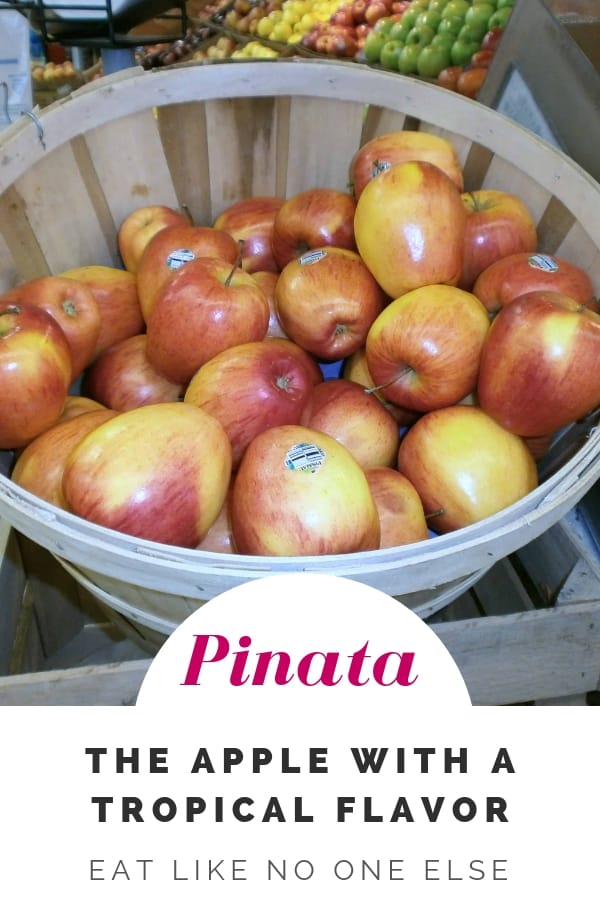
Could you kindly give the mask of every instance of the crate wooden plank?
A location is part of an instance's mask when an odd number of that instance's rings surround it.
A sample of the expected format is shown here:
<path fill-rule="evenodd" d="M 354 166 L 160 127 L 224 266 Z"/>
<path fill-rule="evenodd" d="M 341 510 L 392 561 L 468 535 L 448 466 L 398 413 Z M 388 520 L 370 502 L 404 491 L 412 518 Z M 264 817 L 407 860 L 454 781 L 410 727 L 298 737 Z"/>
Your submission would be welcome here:
<path fill-rule="evenodd" d="M 600 681 L 600 601 L 519 613 L 503 616 L 490 616 L 472 620 L 437 624 L 432 627 L 454 658 L 465 679 L 473 703 L 477 705 L 507 704 L 575 694 L 599 689 Z"/>
<path fill-rule="evenodd" d="M 13 650 L 22 613 L 23 596 L 25 591 L 26 577 L 23 567 L 18 545 L 16 534 L 5 520 L 0 518 L 0 676 L 8 674 L 13 669 Z"/>
<path fill-rule="evenodd" d="M 58 706 L 101 705 L 134 705 L 140 687 L 149 665 L 148 660 L 137 660 L 113 664 L 92 666 L 12 676 L 0 679 L 0 706 L 54 705 Z"/>
<path fill-rule="evenodd" d="M 480 610 L 487 615 L 499 615 L 515 613 L 534 608 L 533 601 L 510 560 L 506 559 L 501 561 L 479 579 L 471 590 L 477 599 Z"/>

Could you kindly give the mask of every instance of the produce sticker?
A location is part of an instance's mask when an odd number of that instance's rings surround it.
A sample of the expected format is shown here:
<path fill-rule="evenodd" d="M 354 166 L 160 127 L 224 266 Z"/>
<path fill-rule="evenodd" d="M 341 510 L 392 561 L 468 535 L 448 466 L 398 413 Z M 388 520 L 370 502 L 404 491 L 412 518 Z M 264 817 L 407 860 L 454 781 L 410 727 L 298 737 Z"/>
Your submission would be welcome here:
<path fill-rule="evenodd" d="M 436 632 L 416 613 L 384 592 L 351 578 L 307 571 L 252 578 L 201 606 L 170 634 L 151 661 L 133 705 L 3 707 L 0 752 L 4 849 L 0 866 L 0 891 L 5 897 L 46 896 L 73 900 L 137 898 L 368 898 L 512 898 L 564 894 L 586 900 L 599 897 L 597 870 L 598 715 L 591 707 L 474 706 L 460 668 Z"/>

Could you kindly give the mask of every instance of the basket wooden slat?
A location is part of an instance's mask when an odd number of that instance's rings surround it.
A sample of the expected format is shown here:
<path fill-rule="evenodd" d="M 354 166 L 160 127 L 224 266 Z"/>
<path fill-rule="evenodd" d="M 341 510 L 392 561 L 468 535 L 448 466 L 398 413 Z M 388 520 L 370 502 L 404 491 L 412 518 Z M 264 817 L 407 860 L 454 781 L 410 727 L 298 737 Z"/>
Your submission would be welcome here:
<path fill-rule="evenodd" d="M 133 207 L 161 203 L 177 207 L 177 198 L 165 155 L 157 122 L 153 110 L 149 108 L 128 116 L 126 128 L 119 119 L 90 130 L 84 137 L 91 161 L 104 194 L 116 228 Z M 116 240 L 112 244 L 116 249 Z"/>
<path fill-rule="evenodd" d="M 161 107 L 156 110 L 157 121 L 165 156 L 176 197 L 175 207 L 187 209 L 192 221 L 199 224 L 211 221 L 211 200 L 210 179 L 208 171 L 207 130 L 203 102 L 190 102 Z"/>

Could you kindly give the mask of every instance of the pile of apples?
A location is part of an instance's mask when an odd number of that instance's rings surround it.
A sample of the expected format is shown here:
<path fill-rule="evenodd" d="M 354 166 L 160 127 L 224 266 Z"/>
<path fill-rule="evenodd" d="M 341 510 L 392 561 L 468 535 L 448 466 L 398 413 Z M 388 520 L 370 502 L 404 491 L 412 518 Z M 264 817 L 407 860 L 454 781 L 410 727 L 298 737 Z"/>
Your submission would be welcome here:
<path fill-rule="evenodd" d="M 379 64 L 384 68 L 404 74 L 437 79 L 441 72 L 451 68 L 458 74 L 468 67 L 479 70 L 476 76 L 470 75 L 466 82 L 472 85 L 478 77 L 480 87 L 492 58 L 493 53 L 512 13 L 515 0 L 413 0 L 397 21 L 388 15 L 375 24 L 363 47 L 363 55 L 367 62 Z"/>
<path fill-rule="evenodd" d="M 439 135 L 398 130 L 369 140 L 348 161 L 351 189 L 313 187 L 288 197 L 251 196 L 230 205 L 211 223 L 195 224 L 180 211 L 161 205 L 136 208 L 120 224 L 117 240 L 123 267 L 86 265 L 19 283 L 0 296 L 0 447 L 14 450 L 13 481 L 42 499 L 89 521 L 141 538 L 200 550 L 279 557 L 351 553 L 426 541 L 477 522 L 520 500 L 538 485 L 538 461 L 559 431 L 600 405 L 600 317 L 588 273 L 569 261 L 539 251 L 535 224 L 524 201 L 506 190 L 465 190 L 462 168 L 453 143 Z"/>

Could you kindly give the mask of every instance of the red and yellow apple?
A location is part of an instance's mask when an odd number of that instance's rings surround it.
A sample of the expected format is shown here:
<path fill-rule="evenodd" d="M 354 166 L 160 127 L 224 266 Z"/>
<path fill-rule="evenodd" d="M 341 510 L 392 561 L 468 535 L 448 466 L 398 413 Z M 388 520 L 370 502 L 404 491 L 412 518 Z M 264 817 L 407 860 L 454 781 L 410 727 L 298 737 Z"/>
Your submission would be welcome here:
<path fill-rule="evenodd" d="M 365 467 L 365 474 L 378 511 L 380 526 L 380 549 L 403 545 L 429 539 L 430 534 L 421 499 L 417 491 L 408 478 L 396 469 L 388 466 Z"/>
<path fill-rule="evenodd" d="M 91 398 L 114 410 L 122 411 L 153 403 L 178 401 L 183 395 L 183 387 L 171 381 L 155 370 L 148 359 L 146 351 L 147 335 L 144 333 L 126 338 L 114 344 L 103 352 L 86 372 L 83 383 L 83 390 Z"/>
<path fill-rule="evenodd" d="M 278 318 L 287 336 L 321 360 L 332 361 L 343 359 L 364 344 L 370 326 L 384 307 L 387 297 L 357 252 L 341 248 L 329 247 L 316 249 L 290 261 L 279 275 L 275 289 L 275 305 Z"/>
<path fill-rule="evenodd" d="M 532 253 L 536 251 L 538 242 L 536 226 L 528 207 L 520 197 L 507 191 L 490 189 L 481 189 L 463 193 L 462 198 L 467 214 L 464 242 L 463 266 L 459 286 L 467 290 L 471 290 L 478 275 L 495 261 L 509 255 L 523 252 Z"/>
<path fill-rule="evenodd" d="M 271 337 L 288 338 L 282 327 L 277 314 L 275 295 L 275 289 L 279 274 L 271 271 L 259 271 L 252 273 L 253 277 L 265 293 L 269 304 L 270 317 L 266 336 Z"/>
<path fill-rule="evenodd" d="M 135 275 L 128 271 L 102 265 L 88 265 L 69 269 L 61 273 L 63 277 L 73 279 L 88 286 L 92 293 L 100 311 L 101 325 L 93 356 L 95 358 L 107 348 L 118 341 L 142 332 L 144 328 L 144 322 L 140 306 Z"/>
<path fill-rule="evenodd" d="M 265 196 L 253 196 L 240 200 L 226 208 L 214 221 L 214 228 L 226 231 L 237 241 L 242 241 L 242 256 L 241 265 L 244 270 L 253 274 L 259 271 L 279 272 L 279 268 L 273 255 L 272 246 L 273 227 L 276 215 L 284 202 L 283 198 L 269 195 Z"/>
<path fill-rule="evenodd" d="M 354 190 L 354 195 L 358 199 L 364 188 L 371 180 L 392 166 L 404 162 L 419 160 L 434 164 L 445 172 L 462 192 L 464 188 L 463 170 L 456 149 L 452 142 L 440 136 L 423 131 L 405 130 L 397 130 L 376 136 L 361 146 L 352 158 L 350 166 L 350 180 Z"/>
<path fill-rule="evenodd" d="M 477 390 L 480 406 L 507 429 L 522 436 L 531 437 L 552 433 L 582 417 L 600 404 L 600 377 L 598 366 L 600 355 L 600 315 L 565 295 L 550 291 L 534 291 L 517 298 L 500 310 L 493 320 L 483 348 Z"/>
<path fill-rule="evenodd" d="M 428 162 L 410 161 L 395 165 L 383 171 L 366 185 L 357 202 L 354 226 L 357 246 L 362 259 L 387 295 L 394 299 L 411 290 L 429 284 L 457 284 L 462 272 L 464 241 L 467 212 L 455 183 L 438 167 Z"/>
<path fill-rule="evenodd" d="M 216 417 L 222 424 L 231 442 L 233 457 L 233 469 L 237 468 L 244 452 L 253 438 L 263 430 L 276 425 L 299 423 L 314 386 L 323 380 L 321 370 L 314 360 L 300 347 L 287 339 L 269 338 L 264 340 L 238 344 L 222 351 L 202 365 L 191 379 L 184 396 L 184 401 L 199 406 Z"/>
<path fill-rule="evenodd" d="M 62 479 L 67 458 L 74 447 L 97 426 L 117 415 L 116 411 L 108 409 L 95 409 L 68 419 L 60 419 L 54 424 L 31 441 L 20 453 L 12 470 L 11 477 L 14 482 L 39 497 L 61 508 L 66 508 L 62 490 Z"/>
<path fill-rule="evenodd" d="M 408 425 L 414 421 L 418 414 L 413 410 L 405 409 L 394 404 L 382 396 L 376 387 L 368 367 L 366 356 L 366 346 L 364 345 L 344 359 L 341 370 L 342 377 L 355 382 L 367 389 L 371 395 L 377 398 L 392 415 L 400 426 Z"/>
<path fill-rule="evenodd" d="M 189 217 L 169 206 L 162 204 L 154 204 L 136 208 L 123 219 L 117 233 L 117 240 L 119 252 L 124 266 L 129 272 L 136 273 L 138 265 L 146 245 L 153 236 L 164 227 L 172 225 L 190 225 Z"/>
<path fill-rule="evenodd" d="M 323 432 L 333 437 L 349 450 L 361 466 L 390 466 L 395 464 L 399 443 L 399 427 L 395 418 L 373 394 L 369 393 L 360 385 L 344 378 L 334 378 L 322 382 L 313 388 L 301 417 L 301 424 Z"/>
<path fill-rule="evenodd" d="M 272 250 L 277 266 L 281 270 L 291 261 L 313 249 L 327 247 L 338 247 L 355 251 L 356 247 L 354 232 L 355 201 L 352 195 L 344 191 L 323 187 L 314 187 L 298 193 L 286 200 L 277 213 L 274 221 L 272 239 Z"/>
<path fill-rule="evenodd" d="M 505 256 L 491 264 L 479 274 L 473 286 L 473 292 L 480 300 L 489 312 L 493 314 L 520 295 L 537 290 L 549 290 L 568 295 L 582 304 L 590 304 L 594 297 L 594 289 L 589 275 L 580 267 L 566 260 L 550 254 L 522 252 Z"/>
<path fill-rule="evenodd" d="M 237 241 L 225 231 L 208 226 L 196 226 L 189 224 L 169 226 L 160 230 L 148 243 L 140 260 L 137 271 L 137 286 L 141 310 L 144 321 L 148 322 L 157 297 L 175 272 L 194 259 L 205 257 L 225 259 L 232 264 L 236 262 L 241 252 Z"/>
<path fill-rule="evenodd" d="M 521 499 L 537 486 L 536 464 L 523 439 L 508 431 L 480 408 L 467 405 L 457 405 L 427 412 L 411 426 L 401 441 L 398 456 L 398 470 L 407 477 L 417 490 L 432 529 L 440 533 L 450 532 L 475 523 L 498 512 Z"/>
<path fill-rule="evenodd" d="M 156 298 L 153 310 L 147 325 L 147 356 L 152 367 L 175 384 L 186 386 L 201 366 L 222 351 L 237 344 L 263 340 L 269 324 L 269 306 L 266 296 L 251 274 L 223 259 L 199 257 L 189 262 L 173 273 Z"/>
<path fill-rule="evenodd" d="M 231 503 L 231 522 L 233 538 L 238 552 L 244 554 L 274 556 L 304 556 L 347 553 L 378 548 L 380 532 L 378 513 L 363 470 L 349 451 L 329 435 L 301 425 L 282 425 L 262 431 L 249 445 L 243 457 L 234 482 Z"/>
<path fill-rule="evenodd" d="M 382 396 L 401 407 L 421 411 L 427 411 L 459 402 L 476 387 L 482 349 L 490 324 L 486 310 L 473 294 L 448 285 L 431 285 L 405 293 L 387 306 L 371 326 L 366 341 L 366 360 L 372 378 Z"/>
<path fill-rule="evenodd" d="M 0 395 L 2 399 L 0 418 L 0 449 L 11 449 L 23 447 L 53 424 L 61 414 L 71 382 L 71 354 L 65 334 L 54 318 L 44 309 L 24 304 L 0 303 Z"/>
<path fill-rule="evenodd" d="M 57 422 L 65 421 L 88 412 L 107 409 L 103 404 L 88 397 L 77 394 L 68 394 Z"/>
<path fill-rule="evenodd" d="M 44 309 L 54 318 L 63 330 L 70 349 L 72 368 L 72 380 L 76 379 L 90 362 L 94 354 L 101 328 L 101 313 L 92 291 L 86 284 L 59 276 L 48 275 L 29 280 L 11 289 L 0 297 L 1 302 L 17 304 L 24 303 Z"/>
<path fill-rule="evenodd" d="M 230 509 L 230 500 L 233 484 L 233 480 L 234 476 L 232 476 L 229 489 L 220 511 L 217 517 L 197 546 L 196 550 L 231 554 L 236 552 L 234 547 L 233 538 L 231 530 Z"/>
<path fill-rule="evenodd" d="M 120 413 L 97 427 L 76 445 L 66 460 L 62 483 L 63 494 L 69 511 L 89 521 L 142 539 L 191 548 L 198 545 L 219 514 L 228 491 L 231 469 L 231 448 L 223 427 L 214 417 L 194 405 L 177 402 L 148 405 Z"/>

